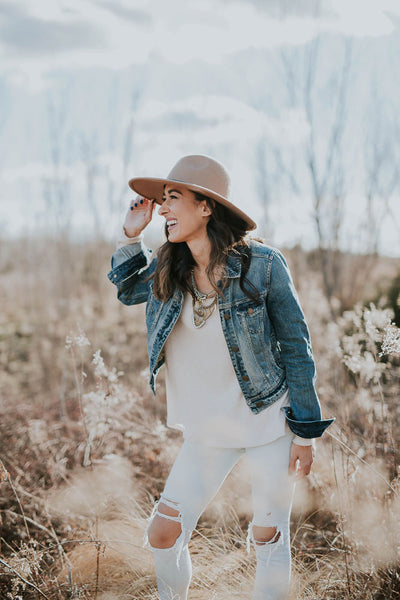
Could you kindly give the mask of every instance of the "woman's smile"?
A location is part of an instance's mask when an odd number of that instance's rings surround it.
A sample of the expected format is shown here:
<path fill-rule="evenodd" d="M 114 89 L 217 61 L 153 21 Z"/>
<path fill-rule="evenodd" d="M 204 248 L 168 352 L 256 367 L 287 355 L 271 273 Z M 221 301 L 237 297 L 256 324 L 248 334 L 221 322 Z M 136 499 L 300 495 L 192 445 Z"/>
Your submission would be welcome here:
<path fill-rule="evenodd" d="M 168 229 L 168 233 L 170 234 L 174 229 L 177 225 L 178 223 L 177 219 L 172 218 L 168 218 L 166 221 Z"/>
<path fill-rule="evenodd" d="M 162 203 L 158 213 L 166 219 L 167 236 L 170 241 L 176 243 L 185 242 L 190 244 L 194 239 L 204 239 L 207 237 L 206 228 L 210 213 L 211 212 L 204 202 L 199 202 L 196 198 L 194 192 L 176 184 L 165 186 L 163 196 Z"/>

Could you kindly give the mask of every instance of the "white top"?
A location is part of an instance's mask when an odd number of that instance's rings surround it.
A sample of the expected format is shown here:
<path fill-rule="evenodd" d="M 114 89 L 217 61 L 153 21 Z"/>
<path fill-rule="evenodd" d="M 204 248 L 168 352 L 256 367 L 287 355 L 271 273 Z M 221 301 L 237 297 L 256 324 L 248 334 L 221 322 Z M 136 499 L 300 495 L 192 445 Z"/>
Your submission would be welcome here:
<path fill-rule="evenodd" d="M 278 400 L 258 414 L 252 413 L 246 402 L 235 373 L 222 329 L 218 307 L 214 311 L 203 327 L 196 329 L 193 324 L 192 296 L 186 292 L 180 316 L 165 344 L 167 404 L 167 426 L 182 430 L 185 439 L 200 441 L 204 444 L 221 447 L 250 447 L 268 443 L 290 431 L 281 407 L 289 405 L 288 391 Z M 294 442 L 303 445 L 312 445 L 312 440 L 295 437 Z"/>
<path fill-rule="evenodd" d="M 186 292 L 180 316 L 165 344 L 167 404 L 167 426 L 182 430 L 185 439 L 197 440 L 207 445 L 223 447 L 250 447 L 268 443 L 290 431 L 281 407 L 289 405 L 288 391 L 278 400 L 258 414 L 254 414 L 247 405 L 236 376 L 223 333 L 217 306 L 205 325 L 197 330 L 194 326 L 192 319 L 192 296 Z M 122 232 L 117 241 L 117 248 L 141 241 L 144 233 L 131 239 Z M 315 445 L 315 440 L 300 437 L 293 434 L 293 441 L 299 445 Z"/>

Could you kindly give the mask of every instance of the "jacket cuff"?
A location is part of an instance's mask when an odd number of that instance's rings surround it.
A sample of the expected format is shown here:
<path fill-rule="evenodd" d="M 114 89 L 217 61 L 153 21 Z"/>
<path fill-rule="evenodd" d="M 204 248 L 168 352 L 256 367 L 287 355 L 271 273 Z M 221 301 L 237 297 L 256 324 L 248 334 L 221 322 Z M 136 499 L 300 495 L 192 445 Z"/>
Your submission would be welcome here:
<path fill-rule="evenodd" d="M 293 413 L 291 407 L 286 406 L 281 408 L 286 412 L 286 420 L 291 431 L 300 437 L 307 438 L 316 438 L 322 436 L 326 428 L 334 422 L 335 418 L 321 420 L 307 421 L 298 421 L 293 418 Z"/>
<path fill-rule="evenodd" d="M 147 260 L 145 254 L 142 252 L 134 255 L 130 258 L 126 260 L 108 272 L 107 276 L 110 281 L 116 285 L 118 285 L 132 276 L 138 273 L 139 270 L 147 265 Z"/>

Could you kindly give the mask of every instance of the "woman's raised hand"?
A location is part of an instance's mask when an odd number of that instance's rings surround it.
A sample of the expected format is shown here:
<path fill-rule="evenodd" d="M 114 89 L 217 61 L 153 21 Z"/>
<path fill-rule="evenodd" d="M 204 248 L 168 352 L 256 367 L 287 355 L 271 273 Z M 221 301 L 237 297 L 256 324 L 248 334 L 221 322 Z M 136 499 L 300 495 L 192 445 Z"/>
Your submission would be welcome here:
<path fill-rule="evenodd" d="M 123 228 L 125 233 L 129 237 L 135 237 L 139 235 L 149 223 L 152 218 L 155 205 L 155 201 L 151 199 L 147 199 L 137 195 L 131 202 L 127 212 Z"/>

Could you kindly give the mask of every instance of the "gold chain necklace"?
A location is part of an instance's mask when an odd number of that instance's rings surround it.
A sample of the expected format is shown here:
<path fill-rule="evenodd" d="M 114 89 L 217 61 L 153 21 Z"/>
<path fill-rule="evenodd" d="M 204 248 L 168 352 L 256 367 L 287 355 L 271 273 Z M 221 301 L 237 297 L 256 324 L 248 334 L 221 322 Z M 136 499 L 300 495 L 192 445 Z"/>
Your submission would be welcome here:
<path fill-rule="evenodd" d="M 195 294 L 192 298 L 193 306 L 193 324 L 195 328 L 200 328 L 205 325 L 206 322 L 213 312 L 217 304 L 218 298 L 217 292 L 214 290 L 206 294 L 201 293 L 196 286 L 194 276 L 194 272 L 192 269 L 191 276 L 192 286 Z"/>

